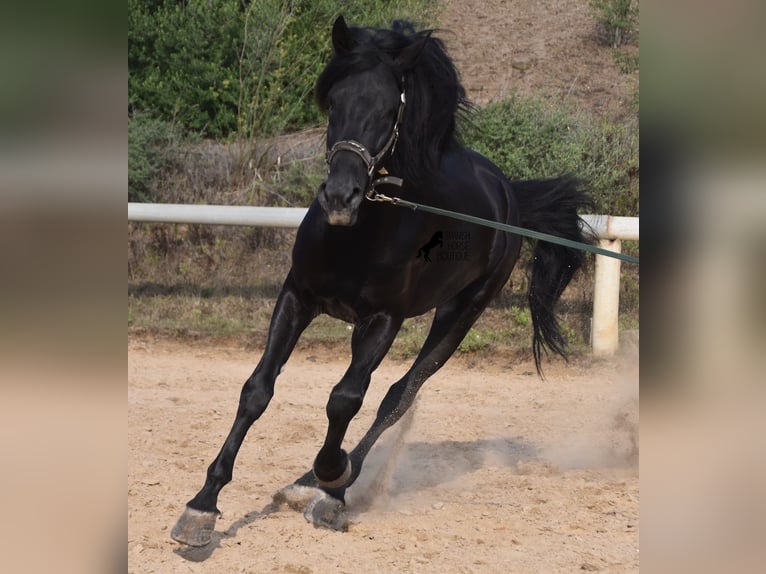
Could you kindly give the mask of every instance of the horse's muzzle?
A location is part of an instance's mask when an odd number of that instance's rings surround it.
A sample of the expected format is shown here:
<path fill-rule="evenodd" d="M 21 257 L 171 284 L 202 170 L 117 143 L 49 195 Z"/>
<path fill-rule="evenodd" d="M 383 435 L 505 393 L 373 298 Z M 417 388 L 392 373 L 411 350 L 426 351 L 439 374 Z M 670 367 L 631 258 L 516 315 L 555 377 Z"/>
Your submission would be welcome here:
<path fill-rule="evenodd" d="M 350 210 L 344 210 L 340 211 L 326 212 L 327 221 L 330 225 L 337 226 L 352 226 L 356 221 L 356 214 L 351 212 Z"/>
<path fill-rule="evenodd" d="M 326 182 L 319 186 L 318 200 L 324 212 L 329 224 L 335 226 L 351 226 L 356 223 L 358 210 L 363 198 L 363 195 L 360 188 L 354 186 L 348 192 L 343 188 L 331 186 Z"/>

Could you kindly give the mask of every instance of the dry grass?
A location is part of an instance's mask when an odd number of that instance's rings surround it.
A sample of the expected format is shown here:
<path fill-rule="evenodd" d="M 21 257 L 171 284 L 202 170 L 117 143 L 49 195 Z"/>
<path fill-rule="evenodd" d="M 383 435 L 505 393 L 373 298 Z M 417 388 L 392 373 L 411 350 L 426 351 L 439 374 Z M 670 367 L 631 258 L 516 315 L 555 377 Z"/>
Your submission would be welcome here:
<path fill-rule="evenodd" d="M 170 338 L 228 339 L 243 347 L 261 348 L 264 344 L 273 306 L 290 265 L 290 252 L 295 232 L 291 230 L 232 228 L 213 226 L 158 224 L 128 224 L 128 333 L 150 333 Z M 506 286 L 480 319 L 461 346 L 459 352 L 480 355 L 499 351 L 520 353 L 523 357 L 530 350 L 531 328 L 525 297 L 527 286 L 524 265 L 518 265 Z M 588 347 L 593 284 L 592 264 L 577 276 L 565 293 L 559 307 L 561 323 L 575 353 L 585 353 Z M 348 345 L 350 326 L 328 317 L 319 317 L 302 337 L 300 347 Z M 431 314 L 406 321 L 391 351 L 396 357 L 409 358 L 417 353 L 428 331 Z M 635 329 L 638 324 L 638 269 L 626 264 L 623 269 L 621 329 Z"/>

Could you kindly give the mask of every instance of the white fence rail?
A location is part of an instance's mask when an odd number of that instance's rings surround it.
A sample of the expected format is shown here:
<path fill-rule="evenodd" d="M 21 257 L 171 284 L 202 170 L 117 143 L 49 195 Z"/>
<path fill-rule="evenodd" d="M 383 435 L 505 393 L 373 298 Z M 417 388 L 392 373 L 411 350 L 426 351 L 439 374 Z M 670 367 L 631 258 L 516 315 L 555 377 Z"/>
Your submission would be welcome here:
<path fill-rule="evenodd" d="M 128 221 L 176 223 L 185 223 L 231 225 L 269 227 L 280 227 L 297 228 L 307 213 L 307 208 L 256 207 L 244 206 L 199 205 L 128 203 Z"/>
<path fill-rule="evenodd" d="M 297 228 L 307 213 L 307 208 L 295 208 L 201 205 L 128 203 L 128 221 L 164 223 L 184 223 Z M 595 354 L 606 355 L 614 353 L 619 346 L 618 315 L 621 260 L 600 255 L 596 255 L 591 343 Z M 605 215 L 583 215 L 582 219 L 589 225 L 602 248 L 620 253 L 622 240 L 639 240 L 639 217 L 617 217 Z"/>

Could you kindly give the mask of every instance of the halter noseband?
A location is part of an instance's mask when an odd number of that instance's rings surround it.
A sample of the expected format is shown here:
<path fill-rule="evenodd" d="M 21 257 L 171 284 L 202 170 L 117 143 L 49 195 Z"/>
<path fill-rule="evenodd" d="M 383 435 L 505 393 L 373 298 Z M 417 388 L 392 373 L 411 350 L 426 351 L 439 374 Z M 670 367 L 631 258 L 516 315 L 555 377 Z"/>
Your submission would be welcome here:
<path fill-rule="evenodd" d="M 366 194 L 374 184 L 371 180 L 374 172 L 376 168 L 387 154 L 394 152 L 399 133 L 399 125 L 402 119 L 406 100 L 404 91 L 402 91 L 400 97 L 400 101 L 396 120 L 391 133 L 388 139 L 380 151 L 373 157 L 364 145 L 354 140 L 343 140 L 336 142 L 326 154 L 326 160 L 328 175 L 330 172 L 330 167 L 333 157 L 338 153 L 342 151 L 347 151 L 356 154 L 363 162 L 367 168 L 368 182 Z"/>

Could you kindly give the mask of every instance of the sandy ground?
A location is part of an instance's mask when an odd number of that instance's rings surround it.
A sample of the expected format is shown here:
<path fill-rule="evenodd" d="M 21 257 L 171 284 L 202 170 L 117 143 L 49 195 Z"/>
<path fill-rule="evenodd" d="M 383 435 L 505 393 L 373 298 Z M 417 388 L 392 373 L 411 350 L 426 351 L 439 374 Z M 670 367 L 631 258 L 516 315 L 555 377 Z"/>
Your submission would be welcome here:
<path fill-rule="evenodd" d="M 129 572 L 290 572 L 294 573 L 357 572 L 638 572 L 639 498 L 637 459 L 638 371 L 626 358 L 603 361 L 588 359 L 549 365 L 545 382 L 532 373 L 532 364 L 513 364 L 505 358 L 453 358 L 422 390 L 412 417 L 386 432 L 368 458 L 363 474 L 347 495 L 352 522 L 346 534 L 315 528 L 294 510 L 269 508 L 273 494 L 308 469 L 323 439 L 326 426 L 324 407 L 330 389 L 346 368 L 345 350 L 294 354 L 278 381 L 276 395 L 263 417 L 252 427 L 235 466 L 234 481 L 223 490 L 218 504 L 222 511 L 213 542 L 203 549 L 187 549 L 169 539 L 170 528 L 203 481 L 206 467 L 216 454 L 233 420 L 241 385 L 253 369 L 259 355 L 241 349 L 132 338 L 129 343 L 128 434 Z M 346 444 L 351 447 L 367 428 L 386 389 L 408 368 L 405 362 L 385 360 L 374 376 L 364 407 L 351 426 Z"/>

